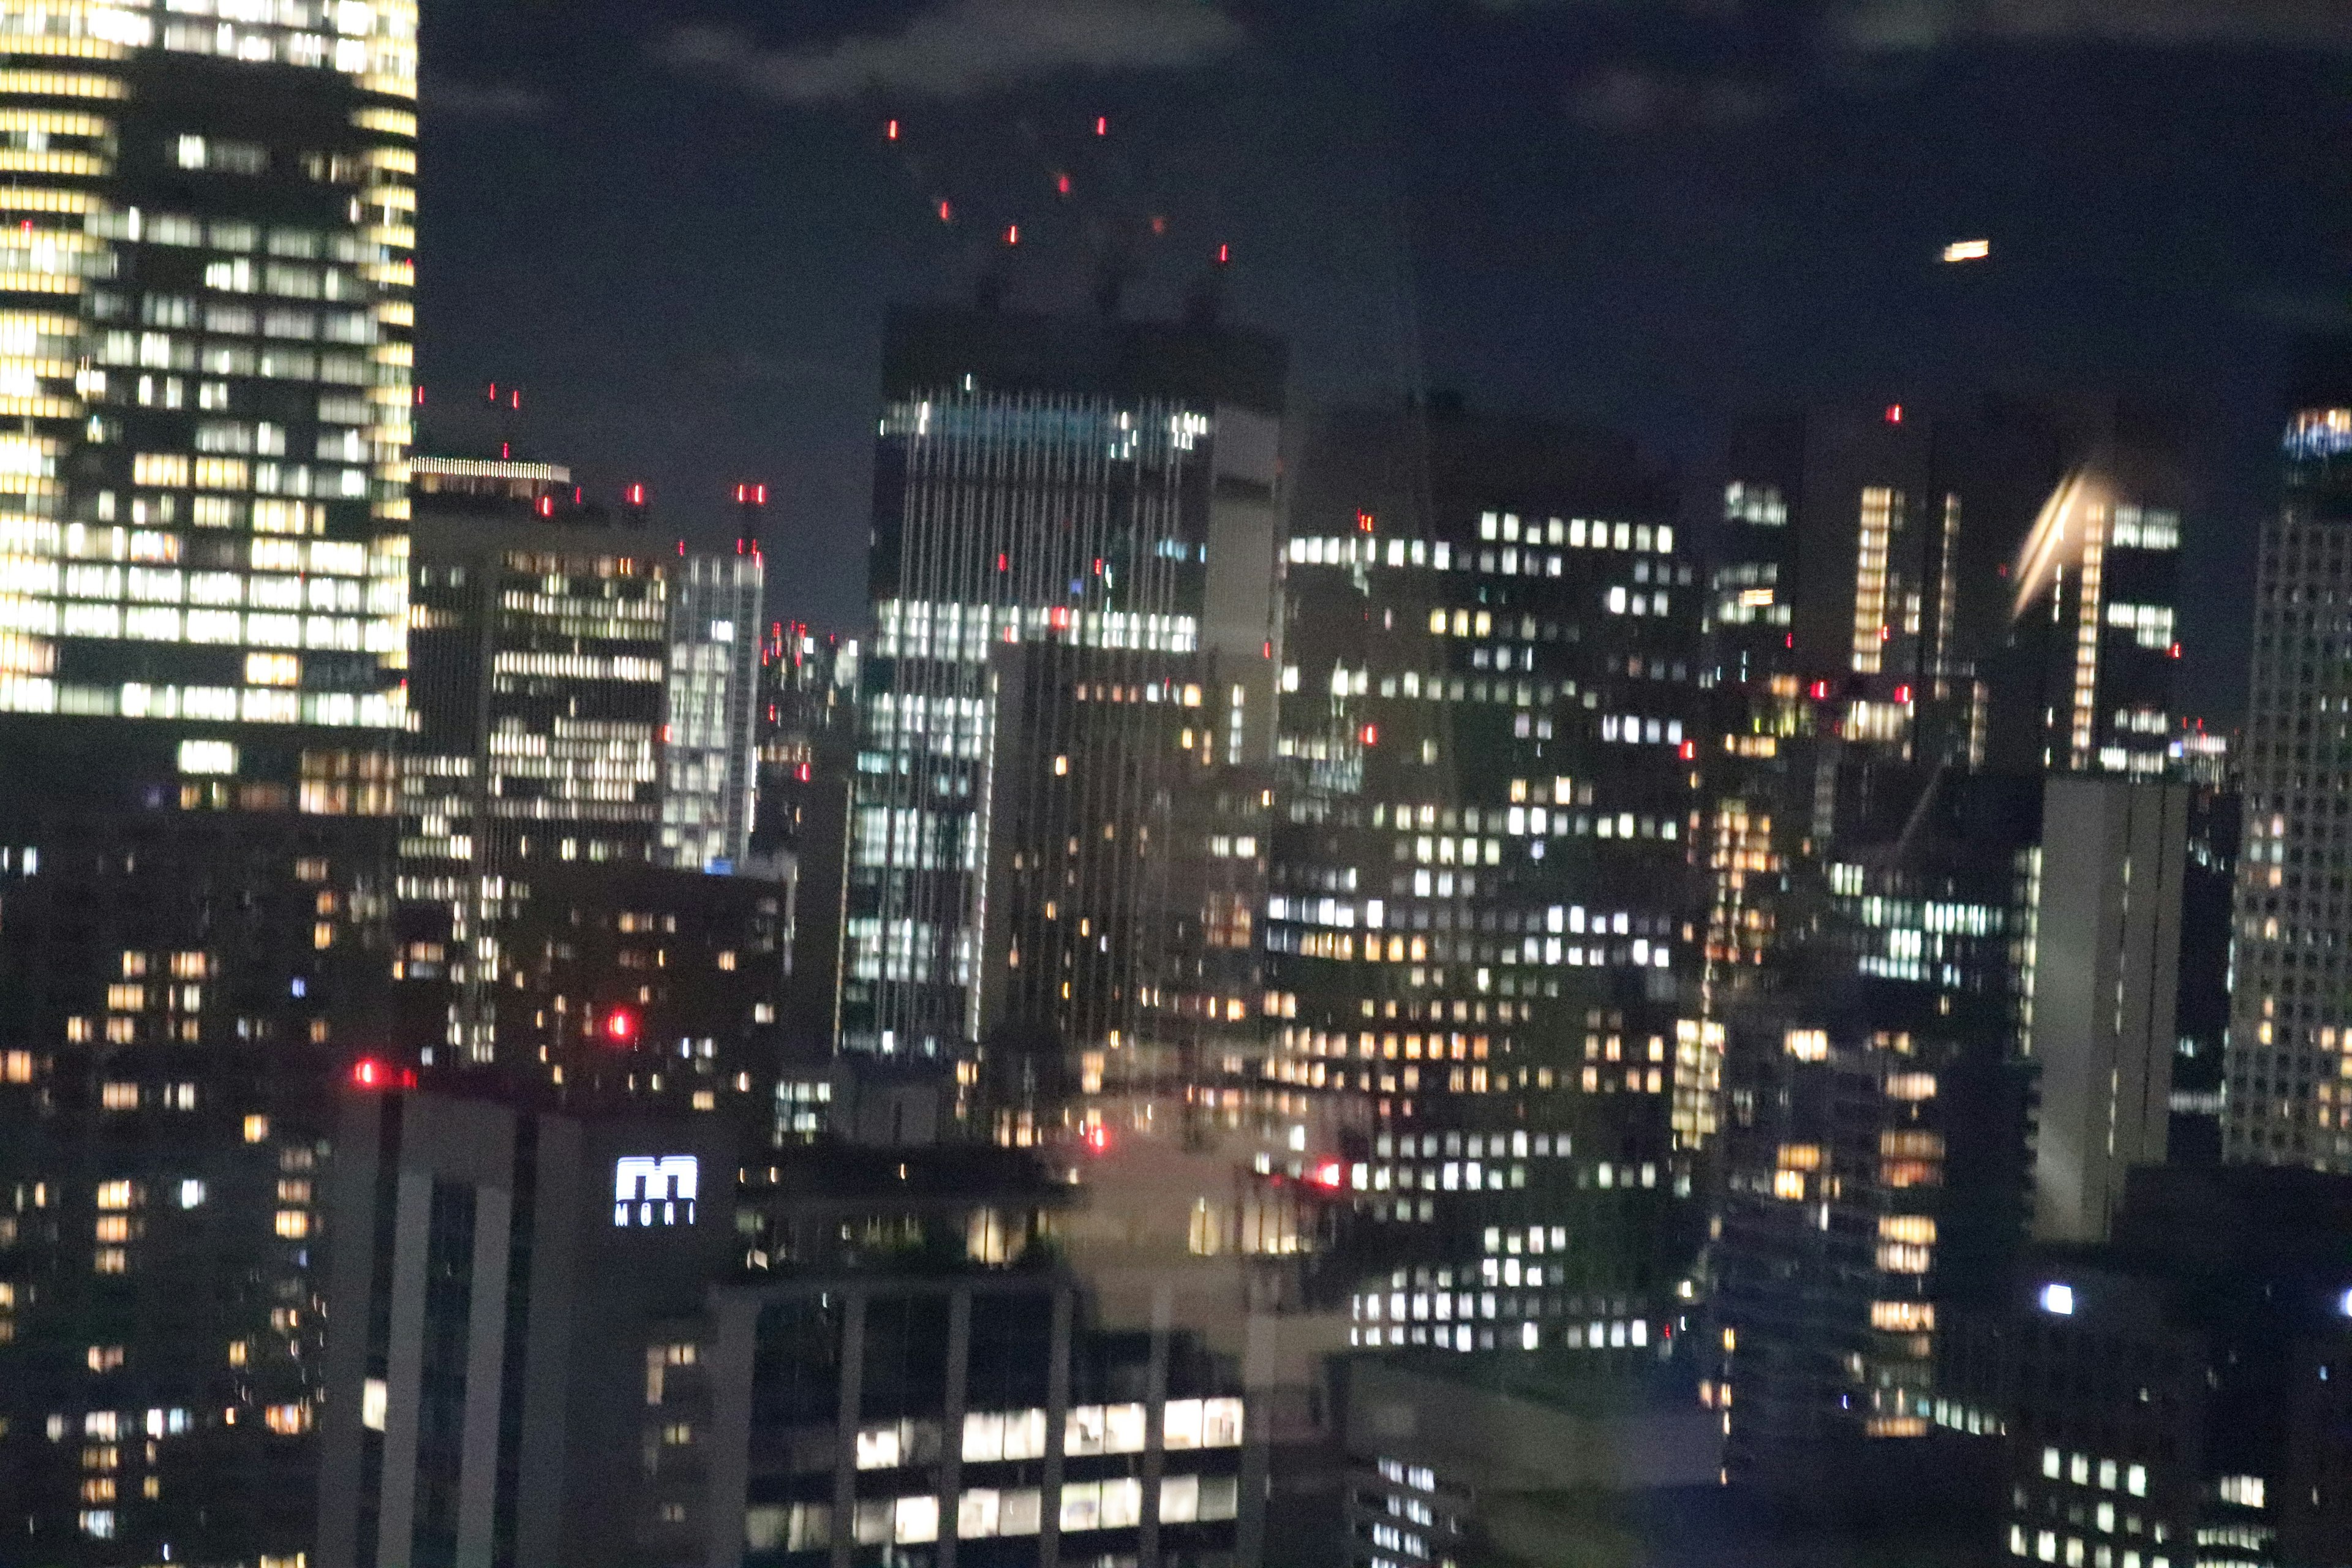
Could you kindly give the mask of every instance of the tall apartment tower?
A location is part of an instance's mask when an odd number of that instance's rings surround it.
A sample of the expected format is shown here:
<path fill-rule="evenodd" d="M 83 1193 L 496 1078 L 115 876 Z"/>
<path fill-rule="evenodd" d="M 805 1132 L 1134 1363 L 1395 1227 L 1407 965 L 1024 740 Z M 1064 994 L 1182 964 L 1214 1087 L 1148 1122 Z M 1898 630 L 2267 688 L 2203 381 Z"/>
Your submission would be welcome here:
<path fill-rule="evenodd" d="M 977 1072 L 1015 1142 L 1036 1136 L 1063 1084 L 1081 1093 L 1187 1080 L 1198 1061 L 1225 1059 L 1227 1033 L 1254 1041 L 1261 998 L 1249 931 L 1261 893 L 1265 767 L 1272 738 L 1275 496 L 1285 357 L 1272 340 L 1220 329 L 962 311 L 908 311 L 887 330 L 871 581 L 878 629 L 863 662 L 864 725 L 851 800 L 839 1038 L 843 1049 L 946 1059 L 987 1048 Z"/>
<path fill-rule="evenodd" d="M 2226 1058 L 2223 1154 L 2231 1162 L 2306 1165 L 2338 1172 L 2352 1165 L 2352 1128 L 2347 1125 L 2352 1068 L 2352 1013 L 2344 997 L 2352 959 L 2344 941 L 2347 910 L 2340 813 L 2352 791 L 2352 721 L 2345 718 L 2352 675 L 2346 660 L 2345 595 L 2352 586 L 2352 376 L 2321 384 L 2290 419 L 2284 447 L 2285 492 L 2279 516 L 2263 527 L 2256 594 L 2252 682 L 2243 760 L 2245 827 L 2235 891 L 2236 985 Z"/>
<path fill-rule="evenodd" d="M 1354 1343 L 1461 1352 L 1557 1349 L 1628 1366 L 1654 1354 L 1674 1311 L 1695 1162 L 1714 1128 L 1714 1063 L 1695 1027 L 1696 876 L 1690 866 L 1699 584 L 1661 478 L 1622 443 L 1574 431 L 1441 412 L 1337 414 L 1317 420 L 1302 442 L 1286 553 L 1277 820 L 1265 926 L 1274 1033 L 1265 1073 L 1297 1123 L 1301 1173 L 1349 1207 L 1368 1258 L 1352 1300 Z"/>
<path fill-rule="evenodd" d="M 144 4 L 16 7 L 0 16 L 6 222 L 0 298 L 0 1492 L 11 1500 L 13 1552 L 59 1563 L 299 1560 L 309 1510 L 285 1480 L 308 1466 L 318 1328 L 313 1169 L 331 1128 L 330 1089 L 382 1012 L 394 740 L 404 721 L 405 530 L 415 190 L 415 5 L 397 0 L 361 7 L 295 4 L 221 17 Z"/>

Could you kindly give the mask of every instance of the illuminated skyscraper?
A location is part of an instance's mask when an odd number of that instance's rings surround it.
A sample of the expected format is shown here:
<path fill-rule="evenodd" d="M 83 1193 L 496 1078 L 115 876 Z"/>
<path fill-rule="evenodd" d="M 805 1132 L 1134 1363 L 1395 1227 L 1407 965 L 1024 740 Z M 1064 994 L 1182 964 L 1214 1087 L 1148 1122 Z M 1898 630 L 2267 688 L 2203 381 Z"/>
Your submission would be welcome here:
<path fill-rule="evenodd" d="M 2129 1118 L 2116 1158 L 2161 1151 L 2169 1037 L 2171 953 L 2180 889 L 2177 805 L 2169 859 L 2153 826 L 2118 845 L 2096 811 L 2069 816 L 2049 868 L 2061 885 L 2036 880 L 2045 773 L 2123 775 L 2052 788 L 2130 816 L 2133 785 L 2168 769 L 2179 507 L 2145 423 L 2116 407 L 1993 403 L 1944 418 L 1915 406 L 1829 412 L 1745 432 L 1730 461 L 1710 616 L 1716 731 L 1706 747 L 1706 845 L 1715 896 L 1708 925 L 1706 1021 L 1727 1034 L 1725 1140 L 1710 1273 L 1731 1470 L 1809 1490 L 1916 1458 L 1881 1440 L 1920 1437 L 1930 1428 L 1937 1310 L 2000 1275 L 2021 1241 L 2027 1209 L 2027 1081 L 2044 1070 L 2043 1205 L 2052 1227 L 2103 1226 L 2113 1164 L 2092 1129 L 2111 1108 Z M 2121 970 L 2152 973 L 2162 995 L 2105 1030 L 2086 988 Z M 2036 919 L 2046 917 L 2052 962 L 2047 1060 L 2034 1062 Z"/>
<path fill-rule="evenodd" d="M 772 990 L 761 992 L 768 1016 L 694 1027 L 667 1002 L 689 990 L 687 953 L 707 946 L 727 973 L 765 960 L 781 981 L 783 891 L 743 859 L 751 802 L 752 678 L 761 592 L 758 554 L 681 554 L 635 514 L 622 520 L 582 505 L 564 468 L 542 463 L 418 458 L 412 732 L 404 765 L 399 977 L 408 996 L 407 1037 L 423 1066 L 488 1067 L 558 1085 L 610 1078 L 638 1090 L 661 1087 L 660 1068 L 611 1066 L 614 1050 L 691 1039 L 691 1056 L 766 1081 L 767 1070 L 735 1059 L 743 1040 L 774 1024 Z M 744 940 L 706 936 L 689 905 L 699 899 L 712 913 L 743 901 Z M 602 973 L 570 969 L 572 959 L 610 946 L 616 963 Z M 716 1070 L 671 1068 L 672 1088 Z"/>
<path fill-rule="evenodd" d="M 981 1070 L 1015 1142 L 1042 1134 L 1034 1117 L 1060 1118 L 1060 1089 L 1087 1092 L 1187 1082 L 1200 1061 L 1224 1059 L 1223 1033 L 1254 1042 L 1261 999 L 1250 935 L 1263 868 L 1264 759 L 1270 753 L 1276 458 L 1283 391 L 1283 352 L 1268 339 L 1212 329 L 964 312 L 895 316 L 887 334 L 872 582 L 878 628 L 863 663 L 866 710 L 851 805 L 840 1030 L 843 1048 L 946 1058 L 992 1042 Z"/>
<path fill-rule="evenodd" d="M 662 826 L 656 858 L 676 869 L 728 872 L 743 863 L 749 852 L 756 788 L 753 741 L 762 596 L 761 562 L 755 551 L 732 555 L 698 554 L 686 558 L 672 584 L 666 714 L 662 734 Z"/>
<path fill-rule="evenodd" d="M 2223 1118 L 2223 1158 L 2235 1162 L 2302 1164 L 2339 1172 L 2352 1167 L 2352 957 L 2342 816 L 2352 795 L 2352 675 L 2345 605 L 2352 576 L 2352 379 L 2335 379 L 2293 416 L 2284 441 L 2285 498 L 2279 516 L 2263 528 L 2256 587 L 2252 685 L 2243 757 L 2245 828 L 2236 885 L 2235 979 Z"/>
<path fill-rule="evenodd" d="M 1563 429 L 1441 414 L 1336 414 L 1313 425 L 1298 461 L 1286 563 L 1278 804 L 1266 921 L 1272 1037 L 1264 1088 L 1302 1153 L 1260 1164 L 1270 1186 L 1300 1179 L 1344 1208 L 1366 1258 L 1353 1300 L 1352 1343 L 1461 1352 L 1551 1349 L 1623 1370 L 1655 1360 L 1675 1326 L 1679 1274 L 1692 1251 L 1693 1170 L 1714 1129 L 1716 1059 L 1696 1017 L 1697 879 L 1691 863 L 1699 584 L 1660 478 L 1621 444 Z"/>
<path fill-rule="evenodd" d="M 0 8 L 0 844 L 7 845 L 0 940 L 0 1477 L 18 1551 L 58 1563 L 299 1560 L 318 1331 L 314 1172 L 332 1127 L 327 1089 L 383 1017 L 394 741 L 405 720 L 406 536 L 415 157 L 415 7 L 409 2 L 250 5 L 70 3 Z"/>

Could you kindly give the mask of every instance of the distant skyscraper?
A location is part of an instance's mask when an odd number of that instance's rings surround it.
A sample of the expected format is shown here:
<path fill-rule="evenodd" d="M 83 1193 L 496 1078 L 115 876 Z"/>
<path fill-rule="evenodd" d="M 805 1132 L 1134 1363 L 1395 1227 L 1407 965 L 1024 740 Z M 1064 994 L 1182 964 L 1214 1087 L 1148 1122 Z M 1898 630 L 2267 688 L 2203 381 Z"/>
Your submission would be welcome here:
<path fill-rule="evenodd" d="M 2181 521 L 2161 432 L 2127 408 L 1994 402 L 1941 416 L 1917 406 L 1826 412 L 1745 432 L 1730 458 L 1710 613 L 1716 733 L 1707 745 L 1706 835 L 1716 894 L 1707 929 L 1706 1025 L 1727 1033 L 1727 1140 L 1712 1266 L 1733 1471 L 1809 1489 L 1854 1478 L 1861 1456 L 1907 1465 L 1876 1440 L 1928 1431 L 1937 1310 L 2001 1279 L 2022 1237 L 2027 1201 L 2029 1037 L 2036 975 L 2050 974 L 2056 1055 L 2042 1062 L 2048 1224 L 2101 1225 L 2123 1162 L 2162 1151 L 2181 852 L 2149 860 L 2079 822 L 2037 847 L 2045 773 L 2148 780 L 2172 770 L 2173 584 Z M 2092 1006 L 2098 952 L 2164 993 L 2118 1021 Z M 2057 952 L 2084 955 L 2038 967 L 2033 919 L 2046 907 Z M 2111 1109 L 2131 1118 L 2112 1154 L 2104 1135 Z M 2034 876 L 2047 855 L 2062 885 Z"/>
<path fill-rule="evenodd" d="M 0 1191 L 15 1194 L 0 1225 L 0 1488 L 11 1499 L 10 1552 L 63 1563 L 301 1561 L 318 1331 L 313 1174 L 332 1129 L 328 1089 L 383 1013 L 393 747 L 405 720 L 406 502 L 415 199 L 415 8 L 411 0 L 334 6 L 298 0 L 218 16 L 142 3 L 14 6 L 0 15 Z"/>
<path fill-rule="evenodd" d="M 407 1040 L 425 1066 L 488 1067 L 561 1082 L 657 1021 L 638 1012 L 685 975 L 604 973 L 593 988 L 556 984 L 574 947 L 593 949 L 617 922 L 625 969 L 675 945 L 683 889 L 662 890 L 644 868 L 742 871 L 751 803 L 752 689 L 761 587 L 757 554 L 680 555 L 644 526 L 579 507 L 562 468 L 539 463 L 419 458 L 411 705 L 415 717 L 404 771 L 399 976 L 404 983 Z M 782 888 L 772 885 L 743 908 L 753 925 L 772 916 L 775 932 L 710 945 L 745 965 L 761 942 L 782 977 Z M 601 934 L 566 938 L 540 901 L 591 921 Z M 719 1052 L 726 1028 L 681 1036 Z M 745 1068 L 729 1041 L 730 1079 Z"/>
<path fill-rule="evenodd" d="M 756 727 L 760 787 L 751 845 L 754 856 L 790 859 L 794 890 L 790 988 L 783 1025 L 786 1049 L 803 1066 L 823 1062 L 832 1055 L 837 1024 L 849 795 L 856 758 L 861 645 L 858 639 L 814 636 L 804 625 L 772 622 L 761 647 L 759 710 Z"/>
<path fill-rule="evenodd" d="M 1937 1315 L 1948 1300 L 1998 1280 L 2025 1230 L 2027 1079 L 2015 1060 L 2015 955 L 2032 942 L 2016 911 L 2032 901 L 2030 846 L 2041 794 L 2036 782 L 1977 778 L 1924 768 L 1849 768 L 1838 781 L 1840 835 L 1798 868 L 1780 911 L 1801 918 L 1802 939 L 1781 944 L 1726 1013 L 1724 1134 L 1708 1270 L 1707 1397 L 1726 1413 L 1727 1467 L 1734 1478 L 1824 1494 L 1917 1460 L 1890 1450 L 1929 1432 Z"/>
<path fill-rule="evenodd" d="M 1714 1126 L 1715 1061 L 1697 1028 L 1691 786 L 1700 586 L 1659 477 L 1622 443 L 1559 428 L 1447 415 L 1360 415 L 1317 420 L 1298 458 L 1286 573 L 1280 779 L 1265 937 L 1276 1018 L 1266 1073 L 1302 1154 L 1267 1173 L 1319 1184 L 1367 1231 L 1350 1341 L 1365 1346 L 1580 1352 L 1620 1371 L 1651 1359 L 1675 1320 L 1678 1272 L 1688 1261 L 1693 1170 Z"/>
<path fill-rule="evenodd" d="M 945 1058 L 990 1043 L 980 1074 L 1015 1141 L 1026 1141 L 1063 1074 L 1080 1093 L 1185 1082 L 1199 1060 L 1222 1061 L 1221 1030 L 1255 1041 L 1261 997 L 1249 930 L 1261 895 L 1265 768 L 1272 734 L 1271 605 L 1283 353 L 1269 339 L 1208 329 L 964 312 L 894 316 L 887 336 L 872 580 L 878 629 L 865 659 L 866 708 L 852 803 L 840 1032 L 843 1048 Z"/>
<path fill-rule="evenodd" d="M 656 858 L 677 869 L 730 871 L 748 856 L 757 784 L 753 742 L 763 585 L 761 557 L 749 552 L 733 555 L 692 554 L 677 569 L 672 584 L 667 700 L 662 735 L 662 828 Z"/>
<path fill-rule="evenodd" d="M 2020 1044 L 2039 1068 L 2039 1105 L 2034 1144 L 2036 1240 L 2095 1244 L 2105 1240 L 2131 1165 L 2166 1163 L 2180 967 L 2189 791 L 2186 784 L 2054 776 L 2046 784 L 2042 840 L 2036 851 L 2029 959 L 2023 968 L 2031 1013 Z"/>
<path fill-rule="evenodd" d="M 2352 674 L 2343 605 L 2352 589 L 2352 391 L 2339 384 L 2335 399 L 2312 402 L 2294 414 L 2284 439 L 2285 497 L 2279 516 L 2263 530 L 2256 588 L 2252 684 L 2242 762 L 2246 824 L 2236 890 L 2236 967 L 2223 1127 L 2224 1158 L 2237 1162 L 2302 1164 L 2341 1172 L 2352 1163 L 2352 942 L 2341 810 L 2352 790 Z"/>

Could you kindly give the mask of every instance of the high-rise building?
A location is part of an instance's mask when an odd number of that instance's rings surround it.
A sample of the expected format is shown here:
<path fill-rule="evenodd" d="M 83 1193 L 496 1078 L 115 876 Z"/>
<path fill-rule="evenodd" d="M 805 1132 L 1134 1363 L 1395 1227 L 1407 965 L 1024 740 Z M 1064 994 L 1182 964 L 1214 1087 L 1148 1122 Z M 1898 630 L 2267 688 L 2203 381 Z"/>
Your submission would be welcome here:
<path fill-rule="evenodd" d="M 393 751 L 403 723 L 415 151 L 415 6 L 407 0 L 350 7 L 296 3 L 219 17 L 146 4 L 17 7 L 0 16 L 8 223 L 0 281 L 0 842 L 9 846 L 0 953 L 0 1189 L 10 1193 L 0 1288 L 10 1308 L 0 1350 L 0 1475 L 18 1549 L 61 1564 L 212 1560 L 294 1563 L 303 1550 L 318 1314 L 312 1170 L 332 1131 L 329 1089 L 382 1014 Z"/>
<path fill-rule="evenodd" d="M 2131 1165 L 2165 1163 L 2171 1112 L 2171 1068 L 2176 1050 L 2189 792 L 2186 784 L 2053 776 L 2046 784 L 2041 839 L 2035 854 L 2030 963 L 2030 1020 L 2021 1034 L 2021 1052 L 2039 1066 L 2033 1235 L 2042 1242 L 2096 1243 L 2105 1239 Z"/>
<path fill-rule="evenodd" d="M 846 1049 L 980 1060 L 975 1080 L 1014 1142 L 1040 1136 L 1065 1079 L 1087 1094 L 1179 1088 L 1202 1061 L 1222 1062 L 1254 1042 L 1262 997 L 1249 930 L 1261 894 L 1265 767 L 1272 736 L 1272 583 L 1283 352 L 1270 339 L 1210 328 L 956 311 L 898 313 L 887 332 L 872 582 L 878 631 L 863 661 L 864 722 L 851 808 L 839 1042 Z"/>
<path fill-rule="evenodd" d="M 815 636 L 800 624 L 772 623 L 761 648 L 758 734 L 759 796 L 751 847 L 757 857 L 790 858 L 794 889 L 790 972 L 792 980 L 783 1022 L 786 1048 L 797 1061 L 814 1065 L 831 1058 L 837 1027 L 849 796 L 856 759 L 860 643 L 855 638 Z"/>
<path fill-rule="evenodd" d="M 1273 1016 L 1265 1087 L 1299 1155 L 1260 1166 L 1272 1178 L 1318 1180 L 1353 1216 L 1352 1343 L 1457 1351 L 1556 1348 L 1628 1368 L 1655 1355 L 1672 1324 L 1690 1247 L 1694 1163 L 1712 1131 L 1716 1067 L 1696 1019 L 1697 878 L 1690 864 L 1700 584 L 1657 474 L 1623 443 L 1553 426 L 1422 413 L 1334 415 L 1314 422 L 1296 464 L 1285 585 L 1279 776 L 1265 935 Z"/>
<path fill-rule="evenodd" d="M 1805 940 L 1783 944 L 1761 972 L 1769 984 L 1738 996 L 1727 1019 L 1723 1137 L 1708 1265 L 1707 1399 L 1724 1411 L 1727 1470 L 1734 1478 L 1824 1498 L 1909 1472 L 1917 1457 L 1895 1451 L 1929 1432 L 1938 1314 L 1948 1298 L 1995 1285 L 2023 1235 L 2027 1203 L 2027 1079 L 2014 1054 L 2019 907 L 2032 907 L 2030 842 L 2040 793 L 2034 784 L 1883 766 L 1843 770 L 1838 811 L 1844 829 L 1803 872 L 1819 885 L 1783 905 L 1803 915 Z"/>
<path fill-rule="evenodd" d="M 565 469 L 538 462 L 418 458 L 410 733 L 404 766 L 400 938 L 407 1043 L 423 1066 L 500 1066 L 533 1079 L 607 1061 L 592 1048 L 595 1013 L 651 1005 L 650 987 L 673 988 L 671 975 L 612 976 L 586 994 L 558 985 L 542 994 L 532 978 L 562 970 L 571 946 L 557 929 L 587 900 L 599 930 L 643 937 L 647 966 L 688 898 L 645 871 L 737 873 L 761 885 L 745 912 L 784 894 L 749 860 L 753 678 L 761 589 L 757 554 L 690 555 L 652 537 L 640 513 L 621 520 L 581 505 Z M 782 978 L 782 910 L 773 933 L 711 944 L 749 965 L 761 942 Z M 614 873 L 608 900 L 593 889 L 599 869 Z M 533 911 L 542 895 L 569 915 Z M 710 904 L 732 907 L 716 888 Z"/>
<path fill-rule="evenodd" d="M 2160 425 L 2121 405 L 1989 402 L 1970 410 L 1834 410 L 1743 432 L 1728 465 L 1712 601 L 1706 837 L 1713 878 L 1703 1025 L 1727 1035 L 1727 1138 L 1711 1266 L 1732 1470 L 1812 1489 L 1859 1476 L 1864 1452 L 1903 1467 L 1877 1439 L 1920 1437 L 1930 1428 L 1937 1310 L 2002 1279 L 2023 1238 L 2030 1152 L 2029 1079 L 2044 1074 L 2044 1224 L 2100 1226 L 2126 1161 L 2163 1151 L 2181 883 L 2179 839 L 2154 862 L 2082 820 L 2039 844 L 2044 773 L 2114 775 L 2118 785 L 2053 784 L 2053 803 L 2139 801 L 2122 783 L 2169 773 L 2179 496 Z M 2118 1019 L 2093 1006 L 2097 952 L 2161 990 Z M 2035 1050 L 2036 976 L 2049 978 L 2053 1056 Z M 2040 916 L 2057 948 L 2085 961 L 2036 964 Z M 2105 1115 L 2127 1110 L 2127 1134 L 2110 1151 Z"/>
<path fill-rule="evenodd" d="M 714 1119 L 559 1115 L 516 1100 L 478 1101 L 356 1088 L 339 1131 L 332 1210 L 340 1237 L 329 1300 L 338 1331 L 328 1341 L 315 1561 L 328 1568 L 464 1562 L 542 1565 L 631 1563 L 662 1535 L 662 1510 L 646 1496 L 645 1446 L 665 1440 L 646 1421 L 668 1363 L 646 1357 L 662 1322 L 691 1315 L 734 1260 L 736 1145 Z"/>
<path fill-rule="evenodd" d="M 656 858 L 676 869 L 727 874 L 744 863 L 749 856 L 757 786 L 754 735 L 763 585 L 761 558 L 754 551 L 731 555 L 697 554 L 687 557 L 672 583 L 667 700 L 661 740 L 663 777 L 661 843 Z"/>
<path fill-rule="evenodd" d="M 1918 752 L 2009 772 L 2091 771 L 2154 775 L 2168 769 L 2181 491 L 2167 426 L 2145 412 L 2116 402 L 1990 402 L 1970 410 L 1822 410 L 1795 420 L 1756 422 L 1738 434 L 1729 457 L 1712 616 L 1720 680 L 1737 685 L 1787 676 L 1837 698 L 1894 701 L 1903 711 L 1864 726 Z"/>
<path fill-rule="evenodd" d="M 2227 1160 L 2343 1170 L 2352 1163 L 2352 1006 L 2346 1002 L 2352 960 L 2340 813 L 2352 793 L 2351 668 L 2345 660 L 2345 597 L 2352 586 L 2352 376 L 2317 386 L 2290 422 L 2284 439 L 2284 498 L 2278 516 L 2263 527 L 2256 585 L 2252 691 L 2242 758 L 2245 826 L 2235 900 L 2236 982 L 2228 1047 L 2223 1143 Z"/>

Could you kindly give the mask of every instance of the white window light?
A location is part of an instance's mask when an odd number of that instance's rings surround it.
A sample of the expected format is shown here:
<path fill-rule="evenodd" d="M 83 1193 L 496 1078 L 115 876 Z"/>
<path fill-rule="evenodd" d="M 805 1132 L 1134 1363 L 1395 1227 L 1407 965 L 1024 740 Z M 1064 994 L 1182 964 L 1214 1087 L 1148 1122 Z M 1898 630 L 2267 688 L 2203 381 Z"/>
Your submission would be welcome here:
<path fill-rule="evenodd" d="M 2053 1282 L 2045 1285 L 2040 1293 L 2039 1301 L 2042 1310 L 2053 1315 L 2072 1316 L 2075 1310 L 2075 1292 L 2070 1284 Z"/>

